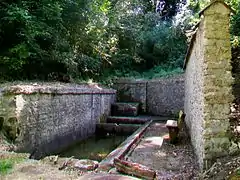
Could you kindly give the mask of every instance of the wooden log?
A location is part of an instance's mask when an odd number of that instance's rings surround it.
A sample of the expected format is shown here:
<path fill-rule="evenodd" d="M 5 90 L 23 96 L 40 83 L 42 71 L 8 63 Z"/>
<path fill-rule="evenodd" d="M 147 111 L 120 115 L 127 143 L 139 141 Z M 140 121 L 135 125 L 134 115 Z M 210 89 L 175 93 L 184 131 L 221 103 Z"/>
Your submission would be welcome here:
<path fill-rule="evenodd" d="M 150 121 L 136 131 L 130 136 L 120 145 L 113 151 L 109 154 L 108 155 L 105 159 L 100 162 L 99 167 L 97 170 L 100 171 L 107 171 L 114 167 L 114 158 L 123 159 L 127 153 L 128 153 L 135 143 L 138 143 L 146 130 L 150 125 L 153 122 L 151 121 Z"/>
<path fill-rule="evenodd" d="M 118 171 L 129 175 L 133 175 L 137 177 L 142 178 L 149 180 L 152 180 L 156 178 L 156 171 L 152 170 L 145 166 L 137 163 L 133 163 L 128 161 L 120 160 L 122 159 L 115 158 L 114 160 L 114 164 L 116 168 Z"/>

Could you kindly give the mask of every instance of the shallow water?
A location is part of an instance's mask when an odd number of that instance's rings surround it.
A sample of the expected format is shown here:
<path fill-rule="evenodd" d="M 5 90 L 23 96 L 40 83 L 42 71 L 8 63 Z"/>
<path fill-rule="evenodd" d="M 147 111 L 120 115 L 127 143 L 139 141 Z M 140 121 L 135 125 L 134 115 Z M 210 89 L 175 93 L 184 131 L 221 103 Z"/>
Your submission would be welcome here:
<path fill-rule="evenodd" d="M 74 156 L 74 158 L 81 159 L 90 159 L 100 161 L 103 159 L 112 151 L 124 141 L 127 137 L 126 135 L 101 135 L 96 135 L 92 137 L 91 137 L 80 142 L 68 148 L 59 154 L 62 157 L 69 157 Z"/>

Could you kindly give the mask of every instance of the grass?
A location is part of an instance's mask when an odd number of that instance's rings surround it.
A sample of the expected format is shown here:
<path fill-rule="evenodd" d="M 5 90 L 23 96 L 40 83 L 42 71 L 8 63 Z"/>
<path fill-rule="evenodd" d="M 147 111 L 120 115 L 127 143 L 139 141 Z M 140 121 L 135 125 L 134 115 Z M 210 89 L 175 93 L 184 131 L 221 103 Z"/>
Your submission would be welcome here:
<path fill-rule="evenodd" d="M 0 160 L 0 174 L 6 174 L 13 168 L 13 164 L 14 164 L 11 160 L 5 159 L 4 160 Z"/>
<path fill-rule="evenodd" d="M 10 172 L 11 172 L 11 171 L 15 164 L 19 163 L 20 162 L 24 161 L 25 158 L 23 157 L 9 157 L 5 159 L 1 159 L 0 162 L 0 175 L 4 175 Z"/>

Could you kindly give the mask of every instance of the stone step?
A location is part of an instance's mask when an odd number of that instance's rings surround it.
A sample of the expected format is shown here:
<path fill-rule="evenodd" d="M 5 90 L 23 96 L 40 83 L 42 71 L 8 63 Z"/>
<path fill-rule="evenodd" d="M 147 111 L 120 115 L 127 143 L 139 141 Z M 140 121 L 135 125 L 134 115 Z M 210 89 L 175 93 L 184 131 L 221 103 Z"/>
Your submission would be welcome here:
<path fill-rule="evenodd" d="M 107 123 L 125 124 L 143 124 L 151 120 L 151 117 L 141 116 L 132 117 L 122 116 L 109 116 L 107 119 Z"/>
<path fill-rule="evenodd" d="M 137 116 L 139 113 L 139 109 L 140 105 L 139 103 L 127 102 L 120 102 L 118 103 L 112 104 L 111 109 L 111 115 L 114 116 Z"/>
<path fill-rule="evenodd" d="M 124 124 L 108 123 L 100 123 L 96 124 L 96 134 L 99 135 L 103 135 L 108 133 L 111 134 L 128 135 L 130 135 L 136 131 L 136 130 L 142 126 L 143 125 L 137 124 Z"/>

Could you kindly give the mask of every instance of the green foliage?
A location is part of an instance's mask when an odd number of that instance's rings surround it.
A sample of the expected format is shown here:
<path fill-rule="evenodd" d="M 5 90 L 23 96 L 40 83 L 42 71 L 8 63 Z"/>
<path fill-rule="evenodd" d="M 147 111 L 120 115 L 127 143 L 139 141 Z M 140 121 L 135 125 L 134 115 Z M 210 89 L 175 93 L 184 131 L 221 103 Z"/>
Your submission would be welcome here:
<path fill-rule="evenodd" d="M 11 170 L 13 166 L 13 163 L 11 161 L 7 160 L 0 160 L 0 174 L 7 174 L 5 173 L 9 172 L 10 168 Z"/>
<path fill-rule="evenodd" d="M 140 46 L 139 50 L 139 54 L 144 60 L 145 58 L 146 64 L 148 69 L 152 68 L 157 65 L 157 66 L 161 65 L 166 67 L 173 68 L 182 67 L 183 63 L 184 56 L 186 52 L 187 44 L 186 40 L 187 40 L 185 35 L 180 28 L 172 26 L 171 24 L 164 22 L 160 22 L 158 25 L 146 31 L 141 32 L 141 34 L 139 38 Z"/>
<path fill-rule="evenodd" d="M 147 71 L 157 65 L 168 66 L 172 68 L 181 66 L 186 46 L 185 38 L 182 31 L 176 27 L 172 27 L 170 21 L 166 24 L 161 19 L 160 15 L 155 12 L 155 7 L 150 1 L 136 0 L 75 0 L 71 1 L 65 0 L 43 0 L 37 1 L 29 0 L 11 1 L 3 0 L 0 4 L 0 74 L 1 78 L 16 79 L 56 79 L 64 74 L 83 79 L 87 79 L 91 78 L 98 79 L 116 72 L 123 72 L 129 74 L 130 71 L 137 72 Z M 179 41 L 179 46 L 174 45 L 174 41 Z M 172 5 L 178 3 L 173 0 Z"/>
<path fill-rule="evenodd" d="M 230 5 L 233 10 L 235 10 L 235 14 L 232 14 L 231 19 L 231 32 L 232 38 L 231 36 L 232 46 L 234 48 L 239 47 L 240 37 L 240 10 L 239 12 L 240 6 L 240 1 L 238 0 L 225 0 L 226 3 Z M 188 10 L 189 8 L 192 12 L 193 13 L 190 18 L 190 23 L 188 24 L 196 24 L 197 21 L 199 21 L 198 12 L 206 6 L 210 1 L 211 0 L 191 0 L 189 1 Z"/>
<path fill-rule="evenodd" d="M 143 78 L 150 79 L 165 77 L 167 77 L 178 74 L 182 74 L 183 73 L 183 69 L 179 67 L 180 68 L 166 68 L 159 66 L 155 66 L 155 67 L 148 71 L 143 73 Z"/>
<path fill-rule="evenodd" d="M 182 66 L 187 46 L 187 39 L 185 35 L 185 30 L 190 28 L 197 22 L 197 12 L 207 4 L 209 0 L 200 1 L 196 0 L 190 0 L 188 8 L 179 9 L 180 0 L 175 0 L 167 1 L 164 12 L 156 12 L 156 1 L 134 0 L 43 0 L 36 1 L 32 0 L 1 0 L 0 5 L 0 79 L 17 80 L 28 79 L 57 80 L 61 80 L 65 75 L 82 80 L 94 79 L 95 80 L 101 80 L 107 77 L 122 76 L 147 77 L 152 78 L 164 76 L 168 73 L 178 71 Z M 232 19 L 231 31 L 234 36 L 233 40 L 233 44 L 238 45 L 238 38 L 240 30 L 240 14 L 239 10 Z M 239 9 L 239 0 L 229 0 L 227 1 L 235 10 Z"/>
<path fill-rule="evenodd" d="M 9 172 L 10 172 L 14 165 L 15 164 L 23 161 L 25 158 L 21 157 L 8 157 L 10 158 L 2 159 L 0 161 L 0 175 L 3 175 L 8 173 Z"/>
<path fill-rule="evenodd" d="M 232 24 L 231 29 L 232 34 L 236 36 L 240 36 L 240 12 L 239 7 L 240 9 L 240 4 L 239 1 L 237 5 L 235 5 L 236 9 L 236 13 L 232 18 L 232 22 L 231 20 Z"/>

